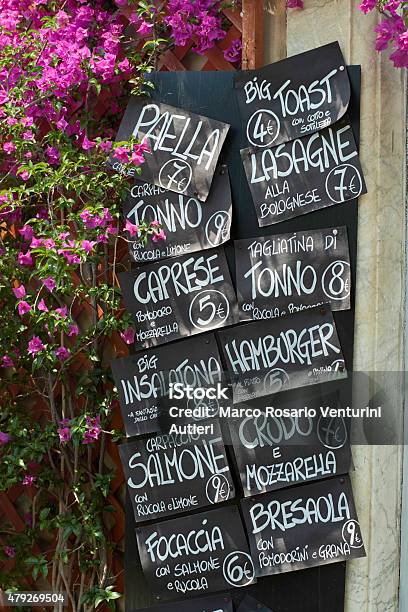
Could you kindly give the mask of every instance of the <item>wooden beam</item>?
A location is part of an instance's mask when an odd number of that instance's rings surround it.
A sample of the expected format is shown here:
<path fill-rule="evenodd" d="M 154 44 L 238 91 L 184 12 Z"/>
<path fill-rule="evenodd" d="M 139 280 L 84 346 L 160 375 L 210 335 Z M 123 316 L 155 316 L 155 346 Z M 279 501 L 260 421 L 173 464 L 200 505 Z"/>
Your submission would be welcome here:
<path fill-rule="evenodd" d="M 264 63 L 264 9 L 262 0 L 242 0 L 242 43 L 243 47 L 242 54 L 242 69 L 253 69 L 261 67 Z"/>

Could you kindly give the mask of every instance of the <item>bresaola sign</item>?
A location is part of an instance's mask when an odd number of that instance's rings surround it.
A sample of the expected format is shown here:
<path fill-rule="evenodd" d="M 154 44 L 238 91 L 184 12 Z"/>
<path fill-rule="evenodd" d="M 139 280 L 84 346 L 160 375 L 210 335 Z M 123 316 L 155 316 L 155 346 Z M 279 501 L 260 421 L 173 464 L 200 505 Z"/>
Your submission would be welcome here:
<path fill-rule="evenodd" d="M 234 404 L 283 391 L 346 377 L 344 361 L 332 313 L 327 307 L 320 307 L 270 321 L 257 321 L 218 333 L 232 383 Z"/>
<path fill-rule="evenodd" d="M 342 310 L 350 308 L 351 277 L 347 232 L 347 228 L 343 226 L 334 228 L 300 231 L 292 233 L 235 241 L 236 281 L 240 320 L 270 319 L 291 314 L 329 302 L 332 310 Z"/>
<path fill-rule="evenodd" d="M 313 133 L 338 121 L 346 112 L 350 98 L 350 85 L 344 60 L 338 42 L 329 44 L 275 63 L 254 71 L 243 72 L 237 75 L 235 82 L 240 110 L 245 126 L 247 139 L 250 146 L 263 148 L 277 145 Z"/>
<path fill-rule="evenodd" d="M 161 103 L 155 103 L 148 99 L 132 97 L 127 107 L 116 138 L 118 142 L 128 140 L 132 137 L 140 140 L 144 140 L 149 144 L 151 151 L 145 155 L 145 162 L 140 166 L 141 172 L 138 176 L 143 180 L 156 185 L 163 189 L 196 197 L 204 202 L 208 195 L 218 159 L 230 125 L 212 119 Z M 114 169 L 121 171 L 121 165 L 111 157 L 110 162 Z"/>
<path fill-rule="evenodd" d="M 212 420 L 213 434 L 159 435 L 119 446 L 120 455 L 133 508 L 136 522 L 143 522 L 197 509 L 201 507 L 226 501 L 234 496 L 234 489 L 220 427 L 218 421 Z"/>
<path fill-rule="evenodd" d="M 305 397 L 305 389 L 300 389 L 295 402 L 293 396 L 285 402 L 280 395 L 271 403 L 289 416 L 267 416 L 265 412 L 265 402 L 257 400 L 251 401 L 251 409 L 259 408 L 259 416 L 246 416 L 228 421 L 233 446 L 245 497 L 256 495 L 299 484 L 348 473 L 351 462 L 351 453 L 346 422 L 340 417 L 335 418 L 322 415 L 319 410 L 320 405 L 335 408 L 335 396 L 322 397 L 318 396 Z M 316 416 L 302 416 L 299 409 L 305 407 L 316 411 Z M 247 408 L 244 404 L 239 408 Z"/>
<path fill-rule="evenodd" d="M 169 409 L 175 402 L 169 399 L 170 384 L 180 383 L 183 387 L 200 388 L 213 387 L 223 381 L 223 369 L 216 341 L 214 335 L 208 334 L 199 339 L 195 338 L 184 340 L 181 352 L 165 345 L 146 352 L 139 352 L 128 357 L 112 360 L 111 366 L 118 393 L 126 434 L 130 436 L 162 431 L 166 432 L 173 421 L 169 418 Z M 217 400 L 213 400 L 214 408 L 218 407 Z"/>
<path fill-rule="evenodd" d="M 232 215 L 231 192 L 227 166 L 219 166 L 216 170 L 207 200 L 203 203 L 197 198 L 169 191 L 145 182 L 136 181 L 123 204 L 123 210 L 124 218 L 137 226 L 143 221 L 151 222 L 158 220 L 166 234 L 166 242 L 154 243 L 149 239 L 145 245 L 137 239 L 129 241 L 129 250 L 132 257 L 136 262 L 147 262 L 159 260 L 216 247 L 229 240 Z"/>
<path fill-rule="evenodd" d="M 347 117 L 316 133 L 277 146 L 260 149 L 246 149 L 241 151 L 242 158 L 258 221 L 259 226 L 269 225 L 339 203 L 357 198 L 366 192 L 366 188 L 353 133 Z"/>
<path fill-rule="evenodd" d="M 150 584 L 153 595 L 158 599 L 172 599 L 197 595 L 228 589 L 232 587 L 243 587 L 255 583 L 254 568 L 248 548 L 243 528 L 237 507 L 233 506 L 190 515 L 136 529 L 139 552 L 144 573 Z"/>
<path fill-rule="evenodd" d="M 133 316 L 136 329 L 136 342 L 141 344 L 146 348 L 232 324 L 238 321 L 236 299 L 223 249 L 217 249 L 198 254 L 189 255 L 159 263 L 149 264 L 139 268 L 134 272 L 126 272 L 118 275 L 126 308 Z"/>
<path fill-rule="evenodd" d="M 357 516 L 349 477 L 330 479 L 300 487 L 286 489 L 241 502 L 245 522 L 249 538 L 252 558 L 255 565 L 257 577 L 270 575 L 338 562 L 366 556 Z"/>
<path fill-rule="evenodd" d="M 180 601 L 173 604 L 167 604 L 154 606 L 147 608 L 140 609 L 136 612 L 233 612 L 233 606 L 231 598 L 229 595 L 218 595 L 197 599 L 195 598 L 189 601 Z M 259 612 L 267 612 L 262 610 Z"/>

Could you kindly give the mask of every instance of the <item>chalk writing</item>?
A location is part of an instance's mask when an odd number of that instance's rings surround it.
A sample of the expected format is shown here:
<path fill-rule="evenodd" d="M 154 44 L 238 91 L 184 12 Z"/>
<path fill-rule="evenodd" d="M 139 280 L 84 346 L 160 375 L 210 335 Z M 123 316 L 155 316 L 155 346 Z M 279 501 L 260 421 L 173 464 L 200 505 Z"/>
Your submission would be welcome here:
<path fill-rule="evenodd" d="M 351 276 L 347 232 L 345 227 L 320 230 L 299 231 L 295 233 L 235 241 L 236 278 L 240 320 L 255 319 L 269 319 L 294 313 L 329 302 L 333 310 L 341 310 L 350 308 Z"/>

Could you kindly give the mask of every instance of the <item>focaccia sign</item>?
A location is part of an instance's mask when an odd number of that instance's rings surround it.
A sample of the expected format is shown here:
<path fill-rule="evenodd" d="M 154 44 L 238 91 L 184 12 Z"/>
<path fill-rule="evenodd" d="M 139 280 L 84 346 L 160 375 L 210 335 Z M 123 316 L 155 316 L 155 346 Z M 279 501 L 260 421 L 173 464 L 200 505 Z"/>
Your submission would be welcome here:
<path fill-rule="evenodd" d="M 163 346 L 144 352 L 139 352 L 130 356 L 113 360 L 111 366 L 118 393 L 126 435 L 131 436 L 162 431 L 166 432 L 174 420 L 170 419 L 169 409 L 175 402 L 169 399 L 170 384 L 181 384 L 184 388 L 189 387 L 193 389 L 212 387 L 223 382 L 223 367 L 214 335 L 207 334 L 199 339 L 195 338 L 185 339 L 182 352 L 176 352 L 172 346 Z M 218 400 L 208 400 L 208 408 L 218 411 Z"/>
<path fill-rule="evenodd" d="M 245 587 L 255 582 L 254 567 L 249 551 L 239 512 L 236 505 L 190 515 L 136 529 L 139 552 L 143 570 L 150 584 L 153 595 L 158 599 L 172 599 L 209 593 L 236 587 Z"/>
<path fill-rule="evenodd" d="M 273 147 L 262 149 L 242 149 L 241 154 L 258 221 L 259 226 L 269 225 L 346 201 L 358 198 L 367 191 L 354 137 L 348 118 L 346 117 L 335 124 L 316 133 Z"/>
<path fill-rule="evenodd" d="M 270 319 L 295 313 L 316 306 L 329 302 L 332 310 L 344 310 L 350 308 L 351 279 L 350 260 L 346 226 L 324 229 L 300 231 L 290 233 L 235 241 L 236 281 L 240 320 Z"/>
<path fill-rule="evenodd" d="M 242 325 L 219 333 L 220 341 L 232 382 L 234 404 L 291 389 L 339 379 L 346 377 L 345 365 L 332 313 L 328 307 L 319 307 L 270 321 L 258 321 Z"/>
<path fill-rule="evenodd" d="M 238 319 L 235 291 L 232 286 L 226 258 L 222 248 L 207 251 L 140 267 L 134 272 L 125 272 L 119 275 L 119 279 L 126 308 L 133 316 L 136 329 L 136 342 L 141 344 L 146 348 L 236 323 Z"/>
<path fill-rule="evenodd" d="M 228 124 L 161 103 L 156 103 L 144 98 L 132 97 L 127 107 L 116 138 L 118 142 L 129 140 L 132 137 L 149 144 L 150 150 L 145 156 L 145 162 L 140 166 L 141 172 L 138 177 L 163 189 L 196 197 L 204 202 L 208 195 L 219 156 L 229 128 Z M 121 171 L 120 165 L 111 157 L 110 162 L 115 170 Z"/>
<path fill-rule="evenodd" d="M 264 148 L 277 145 L 317 131 L 338 121 L 346 112 L 350 98 L 350 85 L 344 59 L 338 43 L 334 42 L 312 50 L 266 66 L 258 70 L 244 71 L 236 76 L 235 81 L 240 112 L 246 127 L 246 135 L 249 146 Z"/>
<path fill-rule="evenodd" d="M 298 487 L 286 489 L 241 502 L 257 577 L 265 576 L 348 560 L 365 556 L 364 546 L 354 502 L 349 476 L 344 476 Z"/>
<path fill-rule="evenodd" d="M 161 243 L 153 242 L 149 239 L 145 244 L 137 238 L 129 241 L 129 250 L 132 257 L 137 263 L 149 262 L 187 254 L 219 246 L 229 240 L 232 215 L 232 207 L 231 192 L 227 166 L 222 165 L 217 167 L 207 200 L 203 203 L 198 198 L 181 194 L 166 190 L 146 182 L 136 181 L 123 204 L 124 219 L 138 226 L 144 221 L 149 222 L 158 221 L 166 234 L 166 241 Z"/>
<path fill-rule="evenodd" d="M 226 501 L 234 496 L 234 489 L 219 423 L 215 418 L 212 422 L 213 434 L 167 434 L 151 437 L 119 446 L 120 455 L 133 508 L 136 522 L 143 522 L 158 519 Z"/>

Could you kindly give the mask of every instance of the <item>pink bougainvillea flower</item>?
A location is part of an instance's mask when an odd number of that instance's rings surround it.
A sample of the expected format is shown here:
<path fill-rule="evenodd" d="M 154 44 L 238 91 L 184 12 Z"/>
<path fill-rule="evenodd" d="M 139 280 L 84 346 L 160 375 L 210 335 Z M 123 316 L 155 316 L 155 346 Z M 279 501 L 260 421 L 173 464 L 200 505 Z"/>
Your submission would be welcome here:
<path fill-rule="evenodd" d="M 108 236 L 105 234 L 101 234 L 97 236 L 97 241 L 98 243 L 102 243 L 104 244 L 108 243 Z"/>
<path fill-rule="evenodd" d="M 68 311 L 67 306 L 65 306 L 55 309 L 55 313 L 57 313 L 60 317 L 64 319 L 67 317 Z"/>
<path fill-rule="evenodd" d="M 128 328 L 126 329 L 120 333 L 120 335 L 124 342 L 129 345 L 133 343 L 135 338 L 135 330 L 132 328 Z"/>
<path fill-rule="evenodd" d="M 35 475 L 26 475 L 23 480 L 22 483 L 24 486 L 31 486 L 36 482 L 37 478 Z"/>
<path fill-rule="evenodd" d="M 99 146 L 105 153 L 109 152 L 112 148 L 112 141 L 103 141 L 101 142 L 100 142 Z"/>
<path fill-rule="evenodd" d="M 5 432 L 0 431 L 0 445 L 4 445 L 8 443 L 10 440 L 10 435 Z"/>
<path fill-rule="evenodd" d="M 51 238 L 46 238 L 48 239 L 43 240 L 43 245 L 47 250 L 51 250 L 55 248 L 55 241 Z"/>
<path fill-rule="evenodd" d="M 15 548 L 7 545 L 3 547 L 3 550 L 6 556 L 10 558 L 14 558 L 16 553 Z"/>
<path fill-rule="evenodd" d="M 143 154 L 142 154 L 136 150 L 133 150 L 131 157 L 131 161 L 133 165 L 139 166 L 144 163 L 145 160 Z"/>
<path fill-rule="evenodd" d="M 88 253 L 91 253 L 96 242 L 95 241 L 83 240 L 82 239 L 81 245 L 82 249 Z"/>
<path fill-rule="evenodd" d="M 63 118 L 65 117 L 61 117 L 57 122 L 56 125 L 59 130 L 64 131 L 65 131 L 68 125 L 67 121 Z"/>
<path fill-rule="evenodd" d="M 125 59 L 118 63 L 118 69 L 123 72 L 126 72 L 130 70 L 131 69 L 131 65 L 127 57 Z"/>
<path fill-rule="evenodd" d="M 377 3 L 377 0 L 362 0 L 361 4 L 360 2 L 359 8 L 363 13 L 367 14 L 375 8 Z"/>
<path fill-rule="evenodd" d="M 59 150 L 55 147 L 48 145 L 45 149 L 44 151 L 48 161 L 50 165 L 58 165 L 60 161 L 60 154 Z"/>
<path fill-rule="evenodd" d="M 91 417 L 86 417 L 86 430 L 84 434 L 83 440 L 83 444 L 89 444 L 97 441 L 101 432 L 100 419 L 99 415 L 93 418 Z"/>
<path fill-rule="evenodd" d="M 87 150 L 89 150 L 95 147 L 97 142 L 89 140 L 85 134 L 83 141 L 82 142 L 82 149 Z"/>
<path fill-rule="evenodd" d="M 50 276 L 42 280 L 43 285 L 45 286 L 48 291 L 52 293 L 56 287 L 56 282 L 53 277 Z"/>
<path fill-rule="evenodd" d="M 3 150 L 9 155 L 16 151 L 16 146 L 13 141 L 9 141 L 3 144 Z"/>
<path fill-rule="evenodd" d="M 153 25 L 153 24 L 146 21 L 142 21 L 137 29 L 137 31 L 141 36 L 145 36 L 149 35 L 152 31 L 154 26 Z"/>
<path fill-rule="evenodd" d="M 130 151 L 128 147 L 120 146 L 119 146 L 114 149 L 112 156 L 122 163 L 129 163 L 129 155 Z"/>
<path fill-rule="evenodd" d="M 22 170 L 24 171 L 19 172 L 18 176 L 24 181 L 27 181 L 30 176 L 29 172 L 26 170 Z"/>
<path fill-rule="evenodd" d="M 392 53 L 390 54 L 390 58 L 393 62 L 394 63 L 394 67 L 399 68 L 408 68 L 408 51 L 399 48 Z"/>
<path fill-rule="evenodd" d="M 88 209 L 84 209 L 80 214 L 79 216 L 87 229 L 93 229 L 97 227 L 97 223 L 96 216 L 91 213 Z"/>
<path fill-rule="evenodd" d="M 54 353 L 58 360 L 62 362 L 66 361 L 71 355 L 70 351 L 65 347 L 61 346 L 54 351 Z"/>
<path fill-rule="evenodd" d="M 21 236 L 27 241 L 30 241 L 32 238 L 34 234 L 34 232 L 33 228 L 29 225 L 24 225 L 22 229 L 21 227 L 18 231 Z"/>
<path fill-rule="evenodd" d="M 241 61 L 242 53 L 242 43 L 240 39 L 236 39 L 231 42 L 231 44 L 228 48 L 224 50 L 223 55 L 226 60 L 233 63 Z"/>
<path fill-rule="evenodd" d="M 33 264 L 32 254 L 28 251 L 26 253 L 20 252 L 18 255 L 18 263 L 21 265 L 26 265 L 28 266 Z"/>
<path fill-rule="evenodd" d="M 162 241 L 166 240 L 166 235 L 164 231 L 162 230 L 160 230 L 160 231 L 152 235 L 152 241 L 155 242 Z"/>
<path fill-rule="evenodd" d="M 38 310 L 42 312 L 49 312 L 49 310 L 45 303 L 44 299 L 41 299 L 38 304 L 37 307 Z"/>
<path fill-rule="evenodd" d="M 41 340 L 38 336 L 33 336 L 29 342 L 28 345 L 28 354 L 32 355 L 33 356 L 42 351 L 46 348 L 45 347 Z"/>
<path fill-rule="evenodd" d="M 79 328 L 78 327 L 75 323 L 71 323 L 70 325 L 69 323 L 67 335 L 70 337 L 78 335 L 79 332 Z"/>
<path fill-rule="evenodd" d="M 37 248 L 43 245 L 43 239 L 34 237 L 31 239 L 30 248 Z"/>
<path fill-rule="evenodd" d="M 152 222 L 151 220 L 151 224 L 150 222 L 151 227 L 160 227 L 160 222 L 157 220 L 153 220 Z"/>
<path fill-rule="evenodd" d="M 14 367 L 14 362 L 9 355 L 4 355 L 2 358 L 2 367 Z"/>
<path fill-rule="evenodd" d="M 31 310 L 31 306 L 25 301 L 23 300 L 21 301 L 20 301 L 17 308 L 18 310 L 19 315 L 22 316 Z"/>
<path fill-rule="evenodd" d="M 304 5 L 303 0 L 287 0 L 287 7 L 291 9 L 303 9 L 304 7 Z"/>
<path fill-rule="evenodd" d="M 139 229 L 138 226 L 132 223 L 128 220 L 126 220 L 125 229 L 130 235 L 131 237 L 135 237 L 138 236 Z"/>
<path fill-rule="evenodd" d="M 21 299 L 25 297 L 26 297 L 26 290 L 24 285 L 20 285 L 19 287 L 15 288 L 12 289 L 13 292 L 16 298 Z"/>
<path fill-rule="evenodd" d="M 68 263 L 72 265 L 81 263 L 81 259 L 79 255 L 74 253 L 70 253 L 69 251 L 65 251 L 63 250 L 58 253 L 62 254 L 65 259 Z"/>
<path fill-rule="evenodd" d="M 59 435 L 60 443 L 66 443 L 71 439 L 72 435 L 71 429 L 66 426 L 60 427 L 57 431 Z"/>

